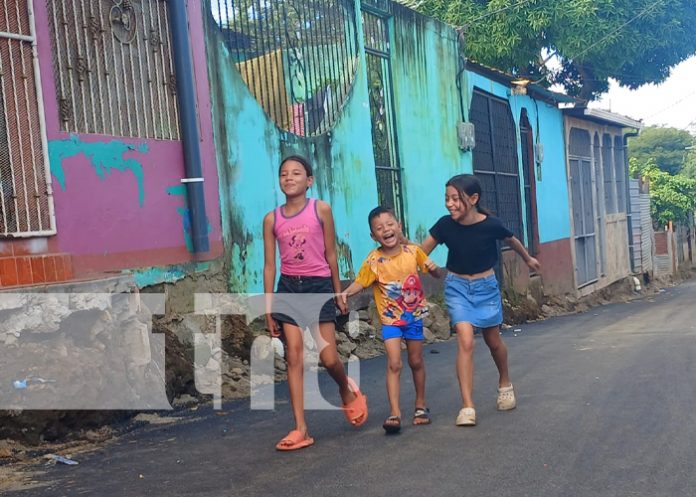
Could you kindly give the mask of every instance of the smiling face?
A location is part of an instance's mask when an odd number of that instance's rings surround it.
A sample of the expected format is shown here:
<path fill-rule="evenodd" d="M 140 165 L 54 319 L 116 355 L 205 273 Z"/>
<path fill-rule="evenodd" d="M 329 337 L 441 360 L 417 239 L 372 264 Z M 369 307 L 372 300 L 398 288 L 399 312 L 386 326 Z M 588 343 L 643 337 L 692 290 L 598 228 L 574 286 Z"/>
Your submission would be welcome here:
<path fill-rule="evenodd" d="M 401 237 L 401 226 L 393 214 L 385 212 L 375 217 L 370 221 L 371 237 L 384 248 L 390 249 L 395 247 L 400 243 Z"/>
<path fill-rule="evenodd" d="M 287 197 L 304 196 L 309 188 L 313 184 L 314 176 L 308 176 L 305 168 L 300 162 L 291 159 L 284 162 L 280 169 L 279 181 L 281 189 Z"/>
<path fill-rule="evenodd" d="M 478 212 L 476 205 L 479 199 L 479 194 L 477 193 L 470 196 L 463 192 L 460 193 L 455 187 L 451 186 L 446 186 L 445 205 L 454 221 L 461 222 Z"/>

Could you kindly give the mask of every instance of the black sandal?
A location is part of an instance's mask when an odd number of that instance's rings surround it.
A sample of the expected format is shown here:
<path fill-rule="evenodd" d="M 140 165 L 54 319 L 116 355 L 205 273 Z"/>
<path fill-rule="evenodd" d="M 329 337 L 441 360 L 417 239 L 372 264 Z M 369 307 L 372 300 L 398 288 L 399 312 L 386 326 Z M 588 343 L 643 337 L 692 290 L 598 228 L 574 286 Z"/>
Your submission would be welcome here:
<path fill-rule="evenodd" d="M 413 422 L 414 425 L 427 425 L 431 423 L 430 414 L 430 410 L 426 406 L 422 408 L 416 408 L 414 413 Z M 418 420 L 421 422 L 416 422 Z"/>
<path fill-rule="evenodd" d="M 387 418 L 386 419 L 383 425 L 383 428 L 387 434 L 395 434 L 399 432 L 401 428 L 401 417 L 392 415 Z"/>

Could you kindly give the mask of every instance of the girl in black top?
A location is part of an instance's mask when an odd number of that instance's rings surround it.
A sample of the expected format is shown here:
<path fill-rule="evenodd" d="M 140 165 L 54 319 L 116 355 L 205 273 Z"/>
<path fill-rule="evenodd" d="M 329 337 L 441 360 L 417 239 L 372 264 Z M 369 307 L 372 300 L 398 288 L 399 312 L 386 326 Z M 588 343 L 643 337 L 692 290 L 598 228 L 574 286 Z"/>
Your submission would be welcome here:
<path fill-rule="evenodd" d="M 421 246 L 427 255 L 441 242 L 448 247 L 447 268 L 449 273 L 445 280 L 445 299 L 458 340 L 457 373 L 463 404 L 456 420 L 458 426 L 471 426 L 476 424 L 476 415 L 472 398 L 473 374 L 474 328 L 481 328 L 485 343 L 489 348 L 499 373 L 497 405 L 499 410 L 511 410 L 517 405 L 508 371 L 507 348 L 500 335 L 500 325 L 502 321 L 502 307 L 501 296 L 493 269 L 498 259 L 497 241 L 502 240 L 520 255 L 531 270 L 538 270 L 541 266 L 536 259 L 530 256 L 518 239 L 496 218 L 479 206 L 482 189 L 477 177 L 469 174 L 453 176 L 446 184 L 445 205 L 450 214 L 439 219 Z"/>

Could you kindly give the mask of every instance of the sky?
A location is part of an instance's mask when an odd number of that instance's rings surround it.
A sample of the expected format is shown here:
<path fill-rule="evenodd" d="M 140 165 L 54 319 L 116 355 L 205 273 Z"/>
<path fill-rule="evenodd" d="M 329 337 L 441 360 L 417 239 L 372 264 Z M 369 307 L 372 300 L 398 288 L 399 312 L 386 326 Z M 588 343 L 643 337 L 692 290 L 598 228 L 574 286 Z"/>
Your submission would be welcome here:
<path fill-rule="evenodd" d="M 665 126 L 688 130 L 696 134 L 696 76 L 696 55 L 673 68 L 670 77 L 664 82 L 658 85 L 645 85 L 634 91 L 620 86 L 611 79 L 609 91 L 599 100 L 589 106 L 607 110 L 643 121 L 646 125 Z"/>

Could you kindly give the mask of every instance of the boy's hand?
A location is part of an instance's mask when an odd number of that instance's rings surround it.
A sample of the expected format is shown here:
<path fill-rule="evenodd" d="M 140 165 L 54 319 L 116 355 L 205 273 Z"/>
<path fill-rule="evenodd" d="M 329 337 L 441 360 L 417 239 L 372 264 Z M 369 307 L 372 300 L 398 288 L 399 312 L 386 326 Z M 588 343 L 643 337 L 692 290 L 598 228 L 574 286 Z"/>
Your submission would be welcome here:
<path fill-rule="evenodd" d="M 535 271 L 538 271 L 541 267 L 541 265 L 537 259 L 533 257 L 530 257 L 526 262 L 529 268 Z"/>
<path fill-rule="evenodd" d="M 347 293 L 343 292 L 339 294 L 335 297 L 336 304 L 341 314 L 347 314 L 348 312 L 347 299 Z"/>
<path fill-rule="evenodd" d="M 280 337 L 281 335 L 279 326 L 276 320 L 272 316 L 271 314 L 266 314 L 266 327 L 269 332 L 271 337 Z"/>

